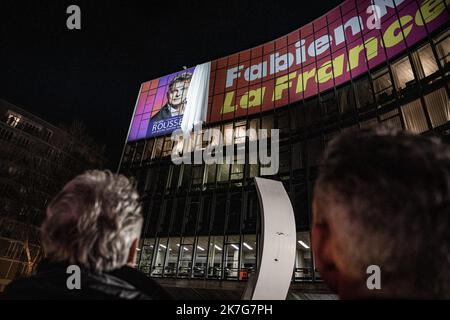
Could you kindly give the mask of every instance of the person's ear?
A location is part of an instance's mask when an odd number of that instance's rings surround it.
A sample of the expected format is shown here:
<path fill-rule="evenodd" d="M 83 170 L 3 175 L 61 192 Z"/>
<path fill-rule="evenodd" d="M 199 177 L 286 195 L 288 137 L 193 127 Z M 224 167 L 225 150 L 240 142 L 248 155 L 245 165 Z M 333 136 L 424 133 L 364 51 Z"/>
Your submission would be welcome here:
<path fill-rule="evenodd" d="M 138 243 L 138 239 L 135 239 L 132 243 L 130 247 L 129 253 L 128 255 L 127 264 L 133 267 L 135 266 L 136 261 L 137 249 Z"/>
<path fill-rule="evenodd" d="M 332 239 L 329 225 L 325 222 L 319 222 L 313 224 L 311 232 L 312 242 L 312 247 L 316 266 L 320 274 L 323 279 L 332 290 L 337 290 L 338 276 L 338 271 L 336 267 L 336 263 L 334 260 L 334 256 Z"/>
<path fill-rule="evenodd" d="M 313 222 L 311 230 L 311 235 L 312 249 L 315 261 L 315 264 L 321 276 L 331 290 L 337 291 L 339 279 L 339 271 L 337 267 L 337 261 L 335 261 L 336 256 L 335 253 L 335 244 L 332 229 L 328 221 L 322 217 L 327 213 L 318 211 L 329 209 L 320 202 L 322 199 L 316 195 L 313 199 L 312 207 L 313 211 Z"/>

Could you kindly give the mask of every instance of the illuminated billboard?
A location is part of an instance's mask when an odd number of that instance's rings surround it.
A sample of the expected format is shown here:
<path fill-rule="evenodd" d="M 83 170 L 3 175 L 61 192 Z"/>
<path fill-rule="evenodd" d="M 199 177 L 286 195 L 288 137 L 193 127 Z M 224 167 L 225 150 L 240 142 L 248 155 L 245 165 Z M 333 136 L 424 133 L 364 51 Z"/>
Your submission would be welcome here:
<path fill-rule="evenodd" d="M 207 115 L 204 120 L 210 123 L 241 117 L 280 107 L 310 97 L 344 83 L 367 72 L 404 52 L 410 47 L 427 37 L 429 33 L 441 27 L 449 21 L 449 10 L 450 0 L 348 0 L 321 17 L 287 35 L 267 43 L 211 62 L 210 67 L 209 84 L 206 97 Z M 143 125 L 129 136 L 129 141 L 153 134 L 144 128 L 150 118 L 142 118 Z M 164 77 L 144 84 L 146 91 L 150 90 L 158 97 L 159 81 L 164 78 L 165 87 L 170 80 Z M 147 102 L 138 101 L 135 114 L 139 115 L 139 110 L 152 104 Z M 160 101 L 153 107 L 152 115 L 164 103 Z M 164 98 L 166 93 L 160 93 L 160 100 Z M 175 77 L 179 73 L 167 77 Z"/>
<path fill-rule="evenodd" d="M 143 83 L 140 89 L 128 137 L 128 141 L 162 135 L 170 133 L 177 129 L 181 129 L 185 132 L 191 130 L 194 125 L 205 122 L 207 112 L 209 88 L 211 69 L 211 63 L 208 62 L 176 73 Z"/>

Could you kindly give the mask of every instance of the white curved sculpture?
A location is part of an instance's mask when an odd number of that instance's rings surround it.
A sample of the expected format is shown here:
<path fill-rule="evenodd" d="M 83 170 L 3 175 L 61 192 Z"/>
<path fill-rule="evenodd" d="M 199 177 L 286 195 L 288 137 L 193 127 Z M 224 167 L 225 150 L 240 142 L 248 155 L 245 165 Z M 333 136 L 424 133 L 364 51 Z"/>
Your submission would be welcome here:
<path fill-rule="evenodd" d="M 294 266 L 296 250 L 296 233 L 294 212 L 288 195 L 281 182 L 262 178 L 255 178 L 260 203 L 261 221 L 261 238 L 259 254 L 259 260 L 260 264 L 256 275 L 250 279 L 243 295 L 243 300 L 285 300 L 287 295 L 291 281 Z"/>

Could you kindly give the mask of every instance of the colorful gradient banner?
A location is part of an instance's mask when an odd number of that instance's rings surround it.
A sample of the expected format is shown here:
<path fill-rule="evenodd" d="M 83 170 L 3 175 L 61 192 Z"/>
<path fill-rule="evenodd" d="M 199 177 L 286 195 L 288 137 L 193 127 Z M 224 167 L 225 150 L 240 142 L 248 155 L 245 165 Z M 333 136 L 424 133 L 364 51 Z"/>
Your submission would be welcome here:
<path fill-rule="evenodd" d="M 449 22 L 449 10 L 450 0 L 348 0 L 333 10 L 303 27 L 275 40 L 254 48 L 212 61 L 209 88 L 207 122 L 211 123 L 231 119 L 277 108 L 318 94 L 361 75 L 403 52 L 425 38 L 431 32 Z M 150 123 L 150 115 L 163 105 L 169 79 L 176 74 L 147 82 L 142 85 L 132 125 L 130 130 L 129 141 L 150 136 L 147 128 Z M 381 17 L 378 29 L 374 17 L 373 5 L 377 5 Z"/>

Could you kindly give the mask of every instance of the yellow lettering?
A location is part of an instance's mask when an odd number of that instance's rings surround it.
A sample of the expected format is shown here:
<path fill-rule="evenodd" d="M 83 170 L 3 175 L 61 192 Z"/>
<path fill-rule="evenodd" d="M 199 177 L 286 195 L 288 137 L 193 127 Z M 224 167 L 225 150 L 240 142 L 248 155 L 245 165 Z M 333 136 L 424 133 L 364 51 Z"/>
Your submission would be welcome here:
<path fill-rule="evenodd" d="M 233 101 L 234 95 L 234 91 L 230 91 L 232 92 L 227 92 L 222 110 L 221 109 L 221 114 L 225 114 L 228 113 L 233 112 L 237 109 L 236 106 L 233 106 L 231 105 Z"/>
<path fill-rule="evenodd" d="M 344 71 L 343 69 L 344 63 L 344 55 L 342 54 L 334 59 L 333 62 L 334 75 L 335 77 L 336 78 L 342 75 Z"/>
<path fill-rule="evenodd" d="M 319 83 L 323 83 L 328 81 L 332 79 L 333 77 L 333 70 L 332 66 L 331 61 L 326 61 L 328 62 L 323 63 L 321 67 L 317 70 L 317 80 Z"/>
<path fill-rule="evenodd" d="M 284 76 L 279 77 L 276 79 L 275 88 L 272 98 L 272 101 L 278 100 L 282 98 L 284 90 L 289 89 L 287 88 L 292 87 L 292 83 L 291 79 L 295 78 L 297 74 L 297 72 L 293 72 L 289 74 Z"/>
<path fill-rule="evenodd" d="M 419 26 L 422 26 L 429 23 L 439 16 L 445 9 L 445 5 L 446 5 L 450 4 L 450 0 L 446 0 L 444 6 L 444 2 L 441 0 L 430 0 L 428 1 L 424 1 L 424 2 L 416 13 L 415 19 L 415 23 Z"/>
<path fill-rule="evenodd" d="M 371 60 L 372 59 L 378 55 L 378 42 L 376 38 L 372 37 L 368 39 L 364 42 L 364 43 L 353 48 L 349 50 L 349 59 L 347 69 L 347 71 L 352 70 L 357 67 L 358 67 L 360 62 L 359 60 L 361 51 L 362 52 L 365 48 L 366 52 L 366 56 L 367 60 Z"/>
<path fill-rule="evenodd" d="M 243 95 L 240 100 L 240 106 L 241 108 L 245 108 L 259 106 L 262 104 L 263 98 L 265 94 L 266 87 L 262 87 L 254 90 L 250 90 L 247 94 Z"/>
<path fill-rule="evenodd" d="M 316 69 L 314 68 L 309 71 L 307 71 L 299 75 L 296 89 L 296 93 L 299 93 L 305 91 L 307 86 L 308 80 L 315 77 L 316 73 Z"/>
<path fill-rule="evenodd" d="M 412 29 L 412 25 L 405 28 L 406 24 L 413 20 L 413 16 L 404 16 L 392 23 L 386 30 L 383 36 L 384 44 L 387 49 L 398 44 L 403 40 L 403 36 L 401 30 L 401 26 L 404 26 L 403 32 L 406 38 Z"/>

